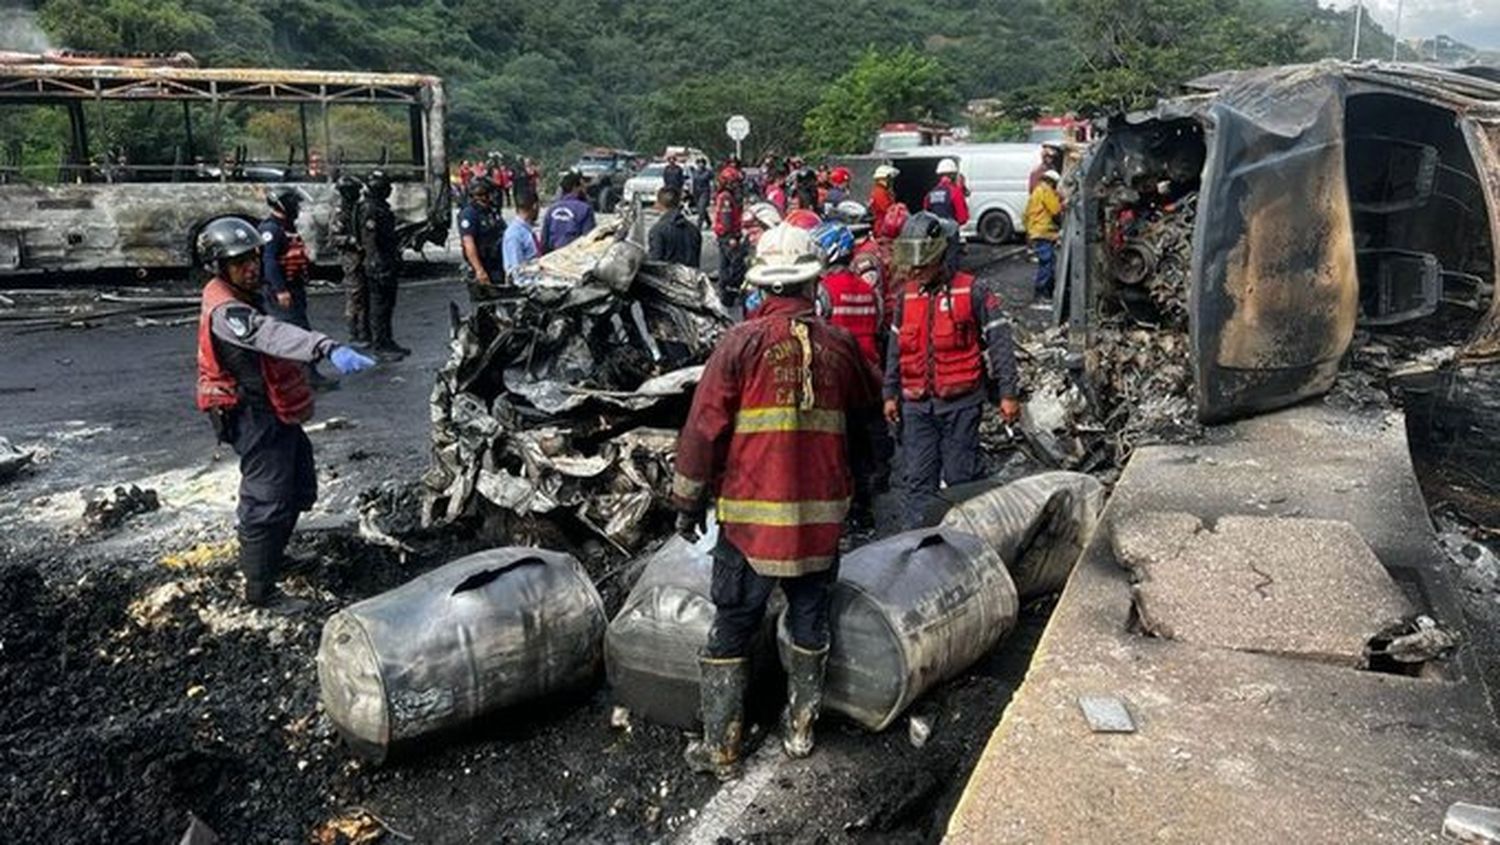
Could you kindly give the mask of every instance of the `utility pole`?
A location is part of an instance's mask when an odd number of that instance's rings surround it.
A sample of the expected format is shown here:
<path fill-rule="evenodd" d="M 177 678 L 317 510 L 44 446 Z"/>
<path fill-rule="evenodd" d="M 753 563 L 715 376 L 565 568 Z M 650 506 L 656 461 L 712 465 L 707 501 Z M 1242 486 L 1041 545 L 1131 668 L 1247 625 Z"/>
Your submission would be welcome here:
<path fill-rule="evenodd" d="M 1363 8 L 1363 4 L 1362 0 L 1356 0 L 1356 12 L 1351 60 L 1356 61 L 1358 60 Z"/>
<path fill-rule="evenodd" d="M 1397 61 L 1401 34 L 1401 27 L 1403 12 L 1404 0 L 1398 0 L 1398 4 L 1394 30 L 1392 53 L 1392 61 Z"/>

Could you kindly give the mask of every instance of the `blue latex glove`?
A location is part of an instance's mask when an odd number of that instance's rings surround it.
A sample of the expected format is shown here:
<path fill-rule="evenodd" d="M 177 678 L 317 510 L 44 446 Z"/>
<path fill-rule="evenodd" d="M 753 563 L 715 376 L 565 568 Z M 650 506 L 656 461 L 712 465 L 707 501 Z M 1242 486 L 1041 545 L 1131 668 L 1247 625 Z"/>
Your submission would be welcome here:
<path fill-rule="evenodd" d="M 333 349 L 328 358 L 341 375 L 348 375 L 369 369 L 377 364 L 375 360 L 346 345 L 342 345 Z"/>

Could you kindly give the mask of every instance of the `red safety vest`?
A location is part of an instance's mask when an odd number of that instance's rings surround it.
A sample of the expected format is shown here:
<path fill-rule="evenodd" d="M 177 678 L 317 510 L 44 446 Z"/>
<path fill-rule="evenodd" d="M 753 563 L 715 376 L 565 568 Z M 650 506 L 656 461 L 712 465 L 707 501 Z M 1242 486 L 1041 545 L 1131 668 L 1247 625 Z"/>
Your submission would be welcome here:
<path fill-rule="evenodd" d="M 830 307 L 828 319 L 831 324 L 844 328 L 854 337 L 866 359 L 878 367 L 880 362 L 877 340 L 880 317 L 880 311 L 875 290 L 865 279 L 848 268 L 834 268 L 822 277 L 822 284 L 828 295 Z"/>
<path fill-rule="evenodd" d="M 713 230 L 717 237 L 735 236 L 742 233 L 742 211 L 741 204 L 735 194 L 728 190 L 722 190 L 715 196 L 713 212 Z"/>
<path fill-rule="evenodd" d="M 281 268 L 285 279 L 290 283 L 304 282 L 308 274 L 311 263 L 305 242 L 299 233 L 287 230 L 285 234 L 287 239 L 285 247 L 278 259 Z"/>
<path fill-rule="evenodd" d="M 947 285 L 925 292 L 914 282 L 906 282 L 898 338 L 900 354 L 899 364 L 902 392 L 905 399 L 915 401 L 930 397 L 949 399 L 970 393 L 981 385 L 984 373 L 982 357 L 982 335 L 973 312 L 971 294 L 974 277 L 966 273 L 956 273 Z"/>
<path fill-rule="evenodd" d="M 215 277 L 204 287 L 198 332 L 197 355 L 198 370 L 196 404 L 200 411 L 235 408 L 240 402 L 237 378 L 217 359 L 211 329 L 211 315 L 219 307 L 233 301 L 241 301 L 230 285 L 221 279 Z M 313 414 L 313 395 L 306 377 L 305 364 L 258 354 L 263 379 L 271 408 L 278 418 L 287 424 L 297 424 L 308 420 Z"/>
<path fill-rule="evenodd" d="M 881 297 L 882 307 L 881 312 L 882 328 L 888 328 L 895 312 L 895 304 L 900 292 L 893 289 L 896 285 L 888 285 L 888 258 L 881 244 L 875 238 L 866 238 L 856 245 L 850 264 L 850 269 L 863 278 L 870 287 Z"/>

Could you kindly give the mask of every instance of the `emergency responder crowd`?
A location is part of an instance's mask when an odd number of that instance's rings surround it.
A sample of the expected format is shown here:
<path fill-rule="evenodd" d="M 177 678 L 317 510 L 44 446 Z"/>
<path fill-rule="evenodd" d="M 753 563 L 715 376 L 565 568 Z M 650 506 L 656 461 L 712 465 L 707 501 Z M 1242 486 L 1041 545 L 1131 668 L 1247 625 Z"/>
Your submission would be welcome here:
<path fill-rule="evenodd" d="M 751 177 L 731 158 L 714 175 L 711 201 L 698 200 L 698 179 L 675 173 L 654 198 L 659 219 L 647 237 L 651 258 L 698 266 L 704 224 L 719 242 L 719 294 L 745 318 L 725 333 L 708 359 L 678 440 L 671 494 L 679 534 L 696 541 L 712 504 L 720 530 L 713 556 L 711 597 L 717 612 L 701 658 L 703 735 L 686 750 L 691 767 L 726 778 L 735 776 L 741 755 L 750 647 L 774 588 L 784 592 L 791 644 L 781 742 L 791 757 L 810 754 L 828 653 L 830 599 L 846 528 L 871 524 L 873 499 L 895 478 L 902 492 L 900 522 L 905 530 L 925 526 L 942 488 L 975 480 L 983 472 L 978 431 L 986 413 L 1014 422 L 1022 411 L 1010 318 L 997 291 L 960 268 L 960 227 L 967 219 L 966 187 L 956 161 L 944 158 L 917 212 L 895 198 L 896 167 L 877 167 L 867 202 L 854 201 L 847 168 L 812 168 L 795 159 L 765 161 Z M 333 229 L 348 283 L 349 345 L 309 329 L 306 311 L 307 254 L 296 229 L 297 194 L 274 193 L 260 233 L 238 218 L 221 218 L 202 231 L 197 246 L 214 277 L 205 288 L 198 340 L 198 404 L 241 458 L 239 529 L 247 602 L 295 610 L 274 588 L 291 528 L 317 495 L 310 445 L 300 425 L 310 414 L 319 361 L 348 375 L 376 364 L 356 347 L 367 343 L 376 357 L 405 354 L 390 336 L 397 255 L 387 182 L 377 174 L 365 184 L 339 179 L 342 202 Z M 490 171 L 470 171 L 457 226 L 474 295 L 509 284 L 519 266 L 592 230 L 596 223 L 579 174 L 564 174 L 556 199 L 540 214 L 535 181 L 498 183 Z M 1038 259 L 1036 295 L 1051 296 L 1053 255 L 1061 212 L 1057 152 L 1044 150 L 1025 215 L 1028 240 Z M 695 221 L 682 210 L 685 189 L 694 197 Z M 508 224 L 500 212 L 507 202 L 515 208 Z"/>

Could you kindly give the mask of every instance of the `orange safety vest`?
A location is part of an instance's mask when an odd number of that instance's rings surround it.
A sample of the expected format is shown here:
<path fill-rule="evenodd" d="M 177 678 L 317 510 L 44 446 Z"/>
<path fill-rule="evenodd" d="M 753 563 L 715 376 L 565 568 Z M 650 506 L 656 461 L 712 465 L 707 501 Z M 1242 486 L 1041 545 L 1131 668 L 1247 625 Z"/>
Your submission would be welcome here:
<path fill-rule="evenodd" d="M 899 366 L 903 398 L 914 401 L 930 397 L 949 399 L 965 395 L 978 388 L 983 381 L 982 335 L 973 311 L 971 294 L 974 277 L 966 273 L 956 273 L 948 284 L 932 290 L 924 290 L 915 282 L 906 282 L 898 339 L 900 354 Z"/>
<path fill-rule="evenodd" d="M 219 361 L 213 340 L 210 317 L 216 309 L 232 301 L 242 301 L 228 283 L 216 277 L 207 284 L 203 291 L 197 342 L 197 361 L 198 369 L 196 403 L 200 411 L 236 408 L 240 401 L 239 384 L 234 374 Z M 269 404 L 279 420 L 289 424 L 298 424 L 310 418 L 313 412 L 313 395 L 307 380 L 305 364 L 257 353 Z"/>
<path fill-rule="evenodd" d="M 878 367 L 880 360 L 877 342 L 877 333 L 880 327 L 880 310 L 875 289 L 865 279 L 848 268 L 834 268 L 823 276 L 822 284 L 828 295 L 830 308 L 828 319 L 831 324 L 844 328 L 854 337 L 866 359 Z"/>

